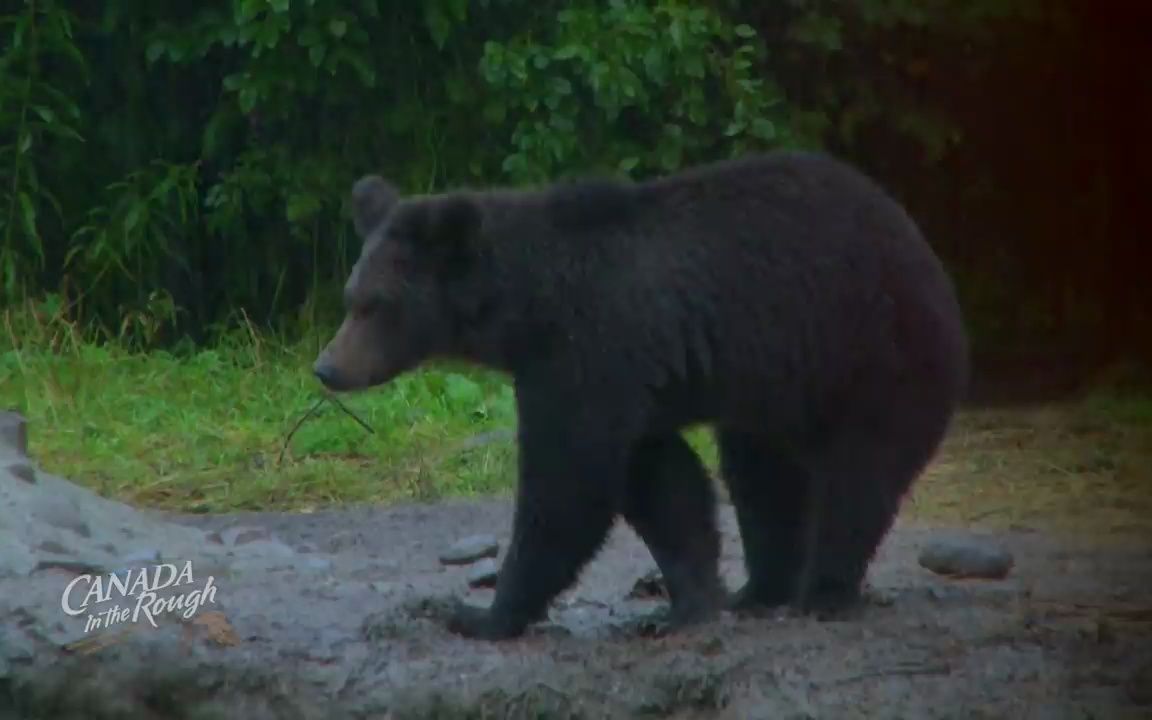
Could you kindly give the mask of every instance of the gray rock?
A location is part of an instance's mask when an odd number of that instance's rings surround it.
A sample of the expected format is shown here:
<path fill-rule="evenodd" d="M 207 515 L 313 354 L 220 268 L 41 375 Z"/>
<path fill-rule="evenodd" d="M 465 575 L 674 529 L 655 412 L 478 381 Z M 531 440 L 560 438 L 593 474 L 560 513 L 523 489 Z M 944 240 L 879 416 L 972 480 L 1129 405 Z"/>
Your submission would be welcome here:
<path fill-rule="evenodd" d="M 155 548 L 145 548 L 135 550 L 126 554 L 120 561 L 126 566 L 135 567 L 160 564 L 162 561 L 162 555 L 161 551 Z"/>
<path fill-rule="evenodd" d="M 303 559 L 303 565 L 306 569 L 317 572 L 326 572 L 332 569 L 332 562 L 326 558 L 313 556 Z"/>
<path fill-rule="evenodd" d="M 23 665 L 30 664 L 35 658 L 35 648 L 31 640 L 21 631 L 16 628 L 5 623 L 0 623 L 0 680 L 10 676 L 17 665 Z"/>
<path fill-rule="evenodd" d="M 27 432 L 26 421 L 20 414 L 13 411 L 0 411 L 0 446 L 5 446 L 22 456 L 27 454 Z"/>
<path fill-rule="evenodd" d="M 18 462 L 7 465 L 6 471 L 13 476 L 28 483 L 34 483 L 37 481 L 36 470 L 30 463 L 24 462 Z"/>
<path fill-rule="evenodd" d="M 485 558 L 478 562 L 470 569 L 467 580 L 469 586 L 475 588 L 490 588 L 495 586 L 497 581 L 500 567 L 498 563 L 492 558 Z"/>
<path fill-rule="evenodd" d="M 0 580 L 11 577 L 26 577 L 36 568 L 36 559 L 34 554 L 28 546 L 11 535 L 5 533 L 0 535 Z"/>
<path fill-rule="evenodd" d="M 939 575 L 957 578 L 1001 579 L 1007 576 L 1014 564 L 1014 557 L 1008 550 L 975 540 L 943 540 L 931 542 L 919 555 L 919 565 Z"/>
<path fill-rule="evenodd" d="M 460 539 L 444 551 L 439 558 L 440 562 L 445 565 L 467 565 L 482 559 L 495 557 L 499 551 L 499 542 L 490 535 L 474 535 Z"/>
<path fill-rule="evenodd" d="M 99 575 L 107 572 L 107 567 L 101 562 L 91 559 L 62 556 L 53 557 L 45 556 L 38 560 L 33 571 L 56 570 L 62 570 L 80 575 L 85 574 Z"/>
<path fill-rule="evenodd" d="M 36 519 L 53 527 L 61 529 L 69 530 L 85 538 L 91 537 L 91 529 L 88 523 L 84 520 L 82 511 L 74 498 L 66 498 L 45 496 L 39 498 L 33 505 L 32 514 Z"/>
<path fill-rule="evenodd" d="M 37 550 L 47 553 L 59 555 L 71 555 L 73 551 L 61 543 L 51 540 L 47 540 L 41 543 L 37 546 Z"/>
<path fill-rule="evenodd" d="M 114 574 L 123 575 L 130 573 L 144 567 L 156 565 L 162 563 L 162 555 L 160 551 L 154 548 L 148 548 L 132 551 L 119 559 L 119 566 L 113 572 Z"/>
<path fill-rule="evenodd" d="M 234 546 L 242 545 L 259 541 L 269 540 L 270 534 L 267 530 L 260 528 L 238 526 L 225 529 L 219 534 L 222 542 L 227 545 Z"/>

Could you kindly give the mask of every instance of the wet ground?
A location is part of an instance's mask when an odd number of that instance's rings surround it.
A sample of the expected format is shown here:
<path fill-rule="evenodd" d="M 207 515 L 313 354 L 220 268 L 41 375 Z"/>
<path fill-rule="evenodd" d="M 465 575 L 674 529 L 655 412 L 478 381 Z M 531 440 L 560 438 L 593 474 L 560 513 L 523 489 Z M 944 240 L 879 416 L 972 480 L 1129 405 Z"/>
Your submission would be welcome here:
<path fill-rule="evenodd" d="M 638 619 L 662 605 L 660 599 L 634 597 L 635 581 L 654 568 L 649 555 L 632 533 L 622 526 L 572 590 L 553 608 L 551 620 L 520 640 L 497 644 L 466 640 L 447 633 L 436 619 L 437 599 L 457 593 L 483 605 L 492 592 L 467 589 L 467 567 L 444 567 L 437 557 L 452 540 L 478 532 L 505 539 L 511 517 L 511 501 L 500 499 L 290 515 L 273 513 L 179 518 L 203 529 L 264 528 L 303 554 L 291 561 L 218 576 L 216 603 L 202 611 L 203 622 L 160 631 L 145 628 L 105 648 L 76 653 L 47 673 L 27 675 L 10 687 L 16 706 L 4 707 L 0 692 L 0 717 L 55 718 L 566 718 L 621 717 L 712 718 L 1152 718 L 1152 559 L 1147 538 L 1134 535 L 1075 539 L 1032 532 L 983 533 L 979 539 L 1012 551 L 1016 567 L 1004 580 L 948 580 L 918 566 L 918 552 L 931 540 L 972 537 L 970 530 L 898 524 L 871 570 L 872 602 L 859 617 L 838 621 L 786 618 L 731 618 L 670 637 L 649 637 Z M 730 508 L 724 507 L 725 571 L 731 586 L 741 581 L 739 547 Z"/>

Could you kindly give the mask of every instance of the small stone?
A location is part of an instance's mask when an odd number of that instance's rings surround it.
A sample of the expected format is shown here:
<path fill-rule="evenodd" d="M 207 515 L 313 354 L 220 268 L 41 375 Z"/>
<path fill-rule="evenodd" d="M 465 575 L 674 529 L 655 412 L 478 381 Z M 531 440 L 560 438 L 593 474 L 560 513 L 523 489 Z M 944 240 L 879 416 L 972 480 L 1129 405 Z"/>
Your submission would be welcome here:
<path fill-rule="evenodd" d="M 361 546 L 364 542 L 363 536 L 359 533 L 352 531 L 341 531 L 331 536 L 325 545 L 325 551 L 335 553 Z"/>
<path fill-rule="evenodd" d="M 37 482 L 36 470 L 31 464 L 24 462 L 12 463 L 6 468 L 8 473 L 26 482 L 33 484 Z"/>
<path fill-rule="evenodd" d="M 5 445 L 13 449 L 20 455 L 27 455 L 27 430 L 26 421 L 19 413 L 12 411 L 1 411 L 0 416 L 0 445 Z"/>
<path fill-rule="evenodd" d="M 940 575 L 956 578 L 1001 579 L 1007 576 L 1014 564 L 1013 554 L 1004 549 L 969 540 L 970 541 L 936 541 L 928 545 L 919 555 L 919 565 Z"/>
<path fill-rule="evenodd" d="M 484 558 L 478 562 L 470 569 L 467 580 L 469 586 L 473 588 L 490 588 L 495 586 L 497 582 L 500 567 L 494 559 L 490 558 Z"/>
<path fill-rule="evenodd" d="M 442 553 L 439 558 L 440 562 L 445 565 L 467 565 L 482 559 L 495 557 L 499 551 L 499 542 L 493 537 L 486 535 L 474 535 L 459 540 Z"/>
<path fill-rule="evenodd" d="M 293 558 L 297 556 L 296 551 L 291 547 L 280 541 L 272 539 L 260 539 L 247 542 L 244 552 L 246 554 L 258 555 L 271 558 Z"/>
<path fill-rule="evenodd" d="M 662 574 L 657 570 L 652 570 L 640 578 L 634 583 L 633 587 L 628 596 L 635 599 L 667 598 L 667 592 L 663 581 Z"/>
<path fill-rule="evenodd" d="M 224 543 L 228 545 L 234 546 L 246 544 L 262 540 L 268 540 L 270 536 L 269 532 L 263 528 L 243 527 L 232 527 L 221 532 L 220 535 Z"/>

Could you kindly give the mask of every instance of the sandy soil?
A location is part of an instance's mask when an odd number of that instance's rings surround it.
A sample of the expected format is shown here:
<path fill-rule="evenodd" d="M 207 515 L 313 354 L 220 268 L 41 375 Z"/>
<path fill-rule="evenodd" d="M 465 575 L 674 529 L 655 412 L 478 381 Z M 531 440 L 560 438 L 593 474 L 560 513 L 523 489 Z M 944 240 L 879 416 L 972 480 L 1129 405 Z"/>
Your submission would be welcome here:
<path fill-rule="evenodd" d="M 1152 718 L 1152 557 L 1146 537 L 1079 539 L 1019 531 L 980 535 L 1015 554 L 1015 571 L 1001 581 L 955 581 L 936 576 L 917 565 L 918 551 L 931 539 L 972 536 L 972 531 L 898 524 L 870 573 L 874 600 L 859 618 L 830 622 L 794 618 L 732 619 L 669 637 L 648 637 L 642 618 L 662 601 L 631 596 L 635 581 L 655 566 L 632 532 L 621 526 L 578 585 L 558 602 L 549 621 L 519 641 L 493 644 L 465 640 L 448 634 L 436 619 L 439 598 L 464 592 L 476 603 L 487 603 L 491 591 L 467 591 L 467 568 L 442 567 L 437 556 L 453 539 L 478 532 L 506 537 L 512 507 L 507 499 L 298 514 L 254 514 L 181 518 L 201 528 L 263 527 L 315 560 L 217 578 L 219 624 L 194 637 L 185 625 L 178 641 L 152 629 L 95 652 L 77 654 L 50 674 L 14 685 L 12 716 L 32 718 L 559 718 L 626 717 L 710 718 Z M 741 580 L 739 547 L 730 508 L 724 507 L 725 570 L 732 586 Z"/>

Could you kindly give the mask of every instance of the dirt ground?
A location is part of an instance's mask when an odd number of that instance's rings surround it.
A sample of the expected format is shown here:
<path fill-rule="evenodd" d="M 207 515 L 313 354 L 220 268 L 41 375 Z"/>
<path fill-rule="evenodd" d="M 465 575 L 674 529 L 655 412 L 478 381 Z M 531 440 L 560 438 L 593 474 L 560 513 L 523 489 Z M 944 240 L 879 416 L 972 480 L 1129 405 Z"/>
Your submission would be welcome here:
<path fill-rule="evenodd" d="M 491 591 L 467 589 L 467 567 L 443 567 L 437 556 L 455 539 L 478 533 L 507 540 L 512 504 L 508 498 L 309 513 L 179 517 L 199 528 L 264 527 L 312 560 L 218 577 L 214 621 L 160 632 L 147 629 L 100 650 L 75 654 L 48 673 L 33 671 L 12 685 L 9 709 L 0 691 L 0 717 L 37 718 L 621 718 L 1052 718 L 1152 718 L 1152 548 L 1142 499 L 1091 501 L 1064 488 L 1072 474 L 1091 487 L 1097 474 L 1127 478 L 1129 459 L 1078 468 L 1060 453 L 1081 453 L 1070 437 L 1081 438 L 1084 453 L 1101 446 L 1106 427 L 1053 424 L 1016 414 L 1013 421 L 981 414 L 960 424 L 871 568 L 872 601 L 859 617 L 825 622 L 802 618 L 733 618 L 667 637 L 651 637 L 641 619 L 662 605 L 660 598 L 634 597 L 634 583 L 655 567 L 643 545 L 622 525 L 545 623 L 520 640 L 496 644 L 466 640 L 449 634 L 436 619 L 441 598 L 462 594 L 479 605 L 490 601 Z M 930 540 L 975 538 L 1010 550 L 1016 565 L 1005 580 L 951 580 L 933 574 L 918 565 L 918 553 Z M 1014 502 L 1020 481 L 1051 484 L 1041 506 L 1069 522 L 1027 525 L 1028 502 Z M 740 549 L 730 506 L 722 508 L 725 580 L 734 588 L 742 579 Z M 988 507 L 1016 509 L 984 516 L 980 526 L 959 521 L 948 509 L 964 496 L 989 498 Z M 1130 512 L 1114 523 L 1115 503 Z M 1037 452 L 1027 444 L 1040 441 L 1052 452 Z"/>
<path fill-rule="evenodd" d="M 831 623 L 804 619 L 733 619 L 671 637 L 647 638 L 636 618 L 658 607 L 659 600 L 629 598 L 634 581 L 653 567 L 643 547 L 628 530 L 620 529 L 580 583 L 552 613 L 552 622 L 519 641 L 500 644 L 473 642 L 450 635 L 433 619 L 436 597 L 465 591 L 464 570 L 443 568 L 436 558 L 447 537 L 506 529 L 511 511 L 507 502 L 459 503 L 312 514 L 198 518 L 201 526 L 264 525 L 289 542 L 334 553 L 331 571 L 311 574 L 292 567 L 260 576 L 220 579 L 218 604 L 234 631 L 234 645 L 161 646 L 140 666 L 116 661 L 117 645 L 77 659 L 73 670 L 36 691 L 39 717 L 200 717 L 561 718 L 608 717 L 840 718 L 1152 718 L 1152 559 L 1144 542 L 1080 543 L 1029 533 L 1000 533 L 993 537 L 1016 555 L 1016 570 L 1006 581 L 946 581 L 917 566 L 917 552 L 927 540 L 964 531 L 903 525 L 890 537 L 871 575 L 877 599 L 859 618 Z M 731 515 L 725 508 L 727 578 L 734 584 L 741 574 Z M 486 602 L 491 592 L 471 591 L 474 602 Z"/>

